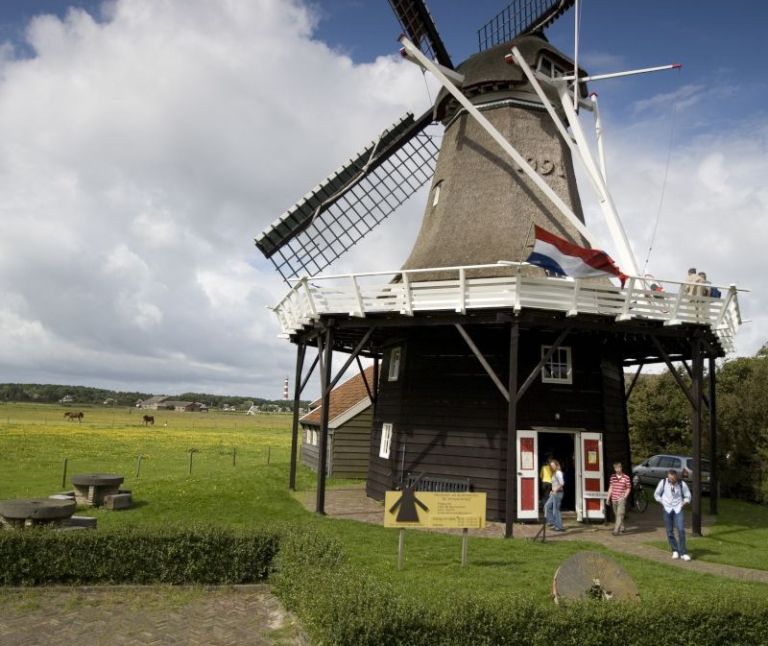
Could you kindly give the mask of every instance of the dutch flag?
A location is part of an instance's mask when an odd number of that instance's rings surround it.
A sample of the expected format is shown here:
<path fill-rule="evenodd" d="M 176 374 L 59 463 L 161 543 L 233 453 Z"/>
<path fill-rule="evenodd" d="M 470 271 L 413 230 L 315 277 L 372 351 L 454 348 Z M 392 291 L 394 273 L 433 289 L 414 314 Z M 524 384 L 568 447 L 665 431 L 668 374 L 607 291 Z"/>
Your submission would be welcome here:
<path fill-rule="evenodd" d="M 548 232 L 539 226 L 535 226 L 535 242 L 533 251 L 527 259 L 528 263 L 545 269 L 549 274 L 557 276 L 570 276 L 575 278 L 596 277 L 602 277 L 607 274 L 619 278 L 623 287 L 627 277 L 621 271 L 608 254 L 600 250 L 580 247 Z"/>

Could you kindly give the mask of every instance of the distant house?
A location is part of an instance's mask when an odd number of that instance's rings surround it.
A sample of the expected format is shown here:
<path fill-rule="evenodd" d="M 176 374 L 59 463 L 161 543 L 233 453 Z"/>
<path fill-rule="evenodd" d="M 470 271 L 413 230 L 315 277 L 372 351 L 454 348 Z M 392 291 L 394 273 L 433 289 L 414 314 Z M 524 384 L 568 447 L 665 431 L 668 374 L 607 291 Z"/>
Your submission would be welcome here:
<path fill-rule="evenodd" d="M 248 410 L 247 409 L 246 415 L 256 415 L 259 411 L 260 413 L 260 409 L 259 407 L 255 405 L 251 405 Z"/>
<path fill-rule="evenodd" d="M 145 409 L 158 410 L 170 410 L 184 412 L 208 412 L 208 405 L 198 402 L 173 400 L 168 396 L 154 396 L 146 400 L 141 401 L 137 403 L 137 407 Z"/>
<path fill-rule="evenodd" d="M 157 410 L 165 406 L 160 406 L 170 399 L 168 396 L 153 396 L 148 399 L 139 401 L 136 406 L 143 409 Z"/>
<path fill-rule="evenodd" d="M 330 395 L 327 473 L 335 477 L 358 478 L 367 478 L 370 448 L 370 438 L 373 421 L 373 412 L 370 399 L 362 376 L 358 374 L 332 390 Z M 322 406 L 321 399 L 310 404 L 310 411 L 300 419 L 302 430 L 302 462 L 314 471 L 318 468 L 320 429 Z M 372 388 L 373 378 L 373 366 L 363 371 L 368 384 Z"/>
<path fill-rule="evenodd" d="M 73 396 L 71 395 L 66 395 L 62 397 L 62 398 L 58 400 L 60 404 L 69 404 L 74 402 L 75 401 Z"/>
<path fill-rule="evenodd" d="M 159 409 L 172 410 L 179 412 L 208 412 L 208 406 L 200 402 L 182 401 L 167 399 L 157 406 Z"/>

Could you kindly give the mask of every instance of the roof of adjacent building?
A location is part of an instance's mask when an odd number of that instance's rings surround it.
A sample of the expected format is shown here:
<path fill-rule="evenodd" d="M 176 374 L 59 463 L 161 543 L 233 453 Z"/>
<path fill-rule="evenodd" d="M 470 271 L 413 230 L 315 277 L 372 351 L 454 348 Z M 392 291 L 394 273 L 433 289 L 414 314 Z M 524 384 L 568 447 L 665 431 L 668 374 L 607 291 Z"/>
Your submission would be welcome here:
<path fill-rule="evenodd" d="M 164 395 L 159 396 L 153 396 L 145 400 L 142 400 L 140 404 L 145 405 L 157 404 L 169 399 L 169 397 Z"/>
<path fill-rule="evenodd" d="M 330 395 L 329 418 L 329 428 L 335 428 L 351 418 L 350 413 L 356 414 L 366 409 L 370 404 L 370 400 L 363 376 L 359 373 L 332 390 Z M 316 407 L 300 419 L 301 423 L 310 425 L 319 426 L 321 422 L 322 400 L 317 400 L 310 405 Z M 373 366 L 364 369 L 365 379 L 371 389 L 373 382 Z"/>

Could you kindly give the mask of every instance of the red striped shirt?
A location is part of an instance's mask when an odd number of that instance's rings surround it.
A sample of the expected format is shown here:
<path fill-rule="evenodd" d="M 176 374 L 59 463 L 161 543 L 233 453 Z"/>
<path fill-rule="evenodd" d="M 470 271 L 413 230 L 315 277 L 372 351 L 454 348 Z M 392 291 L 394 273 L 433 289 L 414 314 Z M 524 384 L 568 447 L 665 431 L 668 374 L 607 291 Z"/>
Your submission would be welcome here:
<path fill-rule="evenodd" d="M 611 475 L 609 484 L 611 491 L 610 501 L 618 500 L 624 497 L 631 488 L 631 481 L 629 477 L 626 473 L 622 473 L 620 477 L 615 473 Z"/>

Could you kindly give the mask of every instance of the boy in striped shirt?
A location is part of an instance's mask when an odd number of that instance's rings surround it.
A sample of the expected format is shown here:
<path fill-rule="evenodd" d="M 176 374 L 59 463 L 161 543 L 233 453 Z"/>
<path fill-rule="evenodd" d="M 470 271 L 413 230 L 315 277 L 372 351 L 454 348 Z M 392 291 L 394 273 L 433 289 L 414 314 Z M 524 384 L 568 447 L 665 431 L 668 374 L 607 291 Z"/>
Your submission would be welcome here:
<path fill-rule="evenodd" d="M 626 502 L 631 490 L 631 480 L 629 476 L 623 472 L 621 461 L 613 464 L 614 470 L 614 474 L 611 475 L 610 482 L 607 494 L 607 500 L 612 506 L 615 518 L 615 526 L 613 531 L 613 535 L 617 535 L 625 532 L 624 523 L 624 519 L 626 508 Z"/>

